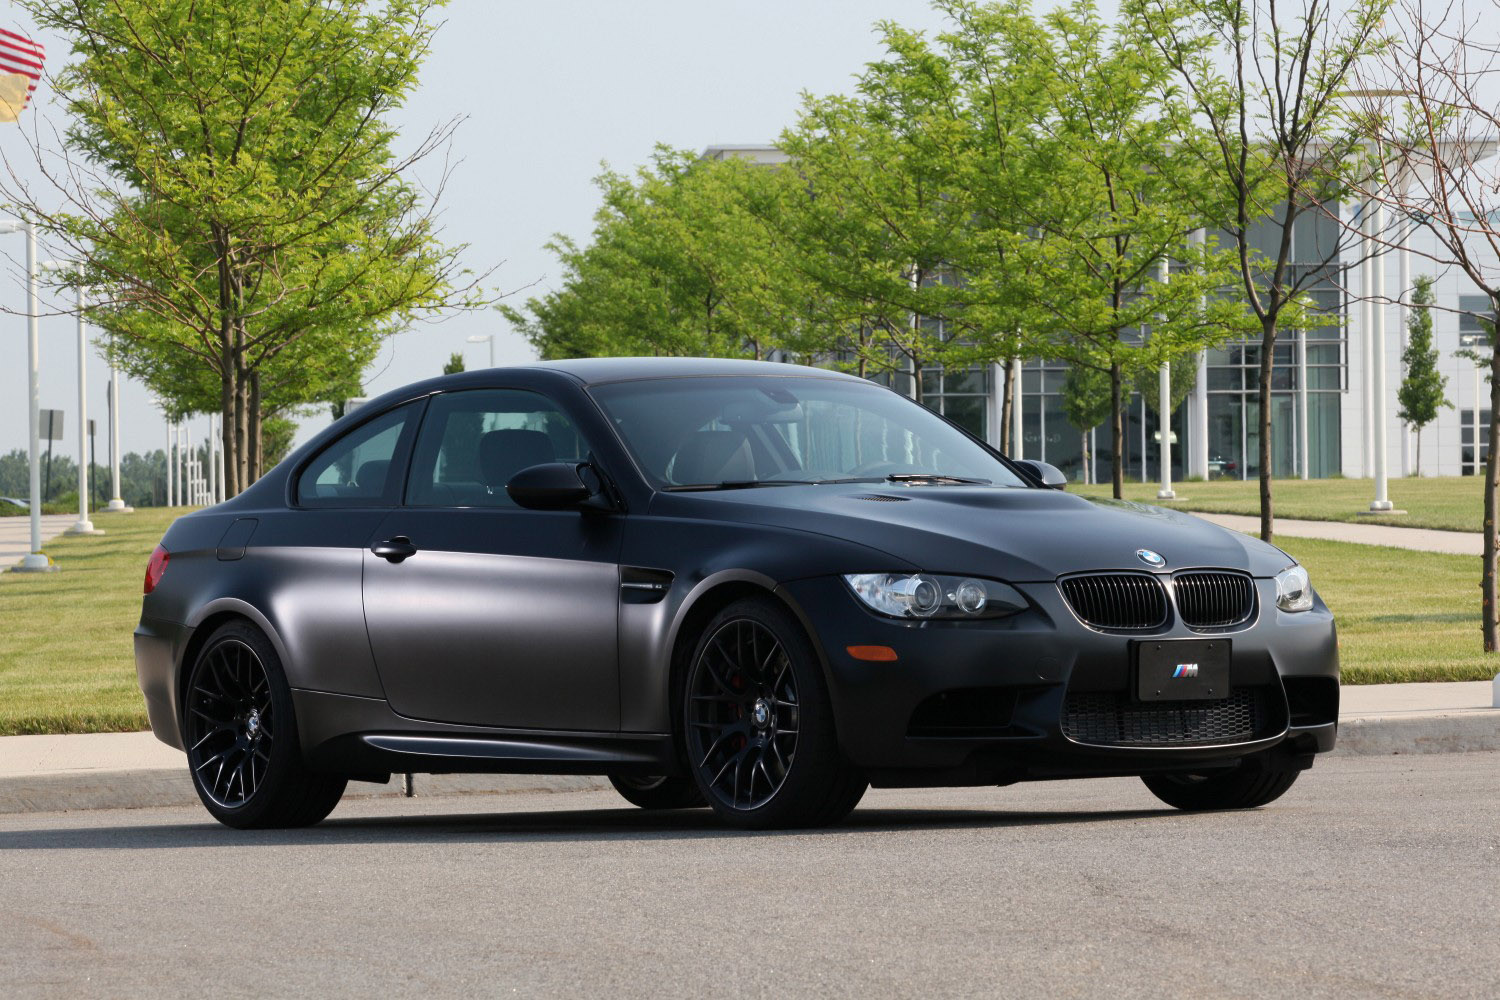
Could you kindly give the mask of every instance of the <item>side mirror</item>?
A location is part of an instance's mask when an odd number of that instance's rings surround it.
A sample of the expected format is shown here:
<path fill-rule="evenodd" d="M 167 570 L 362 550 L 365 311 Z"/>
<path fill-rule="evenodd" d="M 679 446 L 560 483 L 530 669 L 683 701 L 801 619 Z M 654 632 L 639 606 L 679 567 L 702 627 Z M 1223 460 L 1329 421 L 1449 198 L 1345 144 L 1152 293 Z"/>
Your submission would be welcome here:
<path fill-rule="evenodd" d="M 524 508 L 538 510 L 563 510 L 577 507 L 598 492 L 586 482 L 578 464 L 553 462 L 535 465 L 518 471 L 506 485 L 506 492 L 516 504 Z"/>
<path fill-rule="evenodd" d="M 1058 490 L 1065 490 L 1068 481 L 1065 475 L 1057 468 L 1049 463 L 1032 460 L 1019 460 L 1013 460 L 1045 487 Z"/>

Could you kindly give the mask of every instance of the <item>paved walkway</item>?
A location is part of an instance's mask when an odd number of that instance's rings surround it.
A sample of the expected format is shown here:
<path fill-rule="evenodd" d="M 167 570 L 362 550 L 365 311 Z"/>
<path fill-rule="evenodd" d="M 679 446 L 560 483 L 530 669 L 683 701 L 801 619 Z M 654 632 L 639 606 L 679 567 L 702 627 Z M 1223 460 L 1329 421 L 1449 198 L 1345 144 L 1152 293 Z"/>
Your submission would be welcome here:
<path fill-rule="evenodd" d="M 1477 556 L 1482 555 L 1483 535 L 1479 532 L 1462 532 L 1403 527 L 1388 525 L 1276 518 L 1274 531 L 1280 535 L 1395 547 L 1424 551 Z M 1252 516 L 1184 511 L 1219 525 L 1250 534 L 1259 534 L 1259 517 Z"/>
<path fill-rule="evenodd" d="M 0 517 L 0 571 L 7 569 L 22 559 L 30 550 L 30 517 L 23 515 Z M 41 518 L 41 535 L 43 544 L 61 534 L 78 520 L 76 513 L 66 514 L 43 514 Z"/>

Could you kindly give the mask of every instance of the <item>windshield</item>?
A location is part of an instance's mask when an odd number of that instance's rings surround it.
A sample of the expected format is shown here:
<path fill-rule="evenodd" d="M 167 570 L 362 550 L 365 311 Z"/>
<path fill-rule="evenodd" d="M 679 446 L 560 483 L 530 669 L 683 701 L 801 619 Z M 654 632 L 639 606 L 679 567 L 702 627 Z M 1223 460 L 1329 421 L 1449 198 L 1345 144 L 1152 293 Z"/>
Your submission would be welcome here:
<path fill-rule="evenodd" d="M 941 485 L 972 483 L 1022 487 L 1023 481 L 978 443 L 921 405 L 866 381 L 794 376 L 725 376 L 648 379 L 595 386 L 591 391 L 644 472 L 658 488 L 681 490 L 856 481 L 891 481 Z"/>

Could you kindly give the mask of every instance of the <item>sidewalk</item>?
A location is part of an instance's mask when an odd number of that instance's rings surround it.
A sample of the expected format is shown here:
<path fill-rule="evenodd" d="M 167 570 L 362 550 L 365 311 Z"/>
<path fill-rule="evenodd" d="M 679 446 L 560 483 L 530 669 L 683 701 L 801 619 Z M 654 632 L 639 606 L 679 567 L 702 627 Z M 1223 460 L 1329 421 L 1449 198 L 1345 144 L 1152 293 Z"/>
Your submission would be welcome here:
<path fill-rule="evenodd" d="M 187 773 L 184 754 L 161 743 L 150 732 L 61 736 L 0 737 L 0 813 L 185 805 L 198 802 Z M 1353 686 L 1343 688 L 1338 753 L 1368 755 L 1500 750 L 1500 709 L 1491 708 L 1492 684 L 1480 682 Z M 420 774 L 415 776 L 415 793 L 421 795 L 590 790 L 608 787 L 604 779 L 589 776 Z M 388 785 L 351 782 L 347 795 L 359 797 L 396 796 L 402 792 L 399 776 Z"/>
<path fill-rule="evenodd" d="M 0 571 L 4 571 L 19 561 L 30 552 L 30 519 L 28 515 L 0 517 Z M 66 514 L 43 514 L 40 519 L 41 535 L 43 544 L 58 536 L 79 519 L 76 513 Z"/>
<path fill-rule="evenodd" d="M 1481 532 L 1462 532 L 1404 527 L 1385 524 L 1372 524 L 1276 518 L 1274 528 L 1276 534 L 1291 537 L 1311 538 L 1385 546 L 1452 554 L 1478 556 L 1482 554 L 1483 536 Z M 1258 534 L 1260 529 L 1259 518 L 1253 516 L 1183 511 L 1224 527 L 1250 534 Z"/>

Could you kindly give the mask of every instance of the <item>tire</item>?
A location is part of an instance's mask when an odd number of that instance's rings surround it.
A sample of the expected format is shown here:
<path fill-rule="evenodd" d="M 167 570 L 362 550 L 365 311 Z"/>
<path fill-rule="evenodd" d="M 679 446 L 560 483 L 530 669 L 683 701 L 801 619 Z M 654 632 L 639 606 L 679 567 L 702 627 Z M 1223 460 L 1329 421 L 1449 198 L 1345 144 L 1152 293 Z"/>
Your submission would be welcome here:
<path fill-rule="evenodd" d="M 629 802 L 641 808 L 649 810 L 665 810 L 703 807 L 707 805 L 694 779 L 688 776 L 655 776 L 645 777 L 623 776 L 610 776 L 609 780 L 619 794 Z"/>
<path fill-rule="evenodd" d="M 734 602 L 714 617 L 701 633 L 683 677 L 681 699 L 683 744 L 689 770 L 704 800 L 727 824 L 744 829 L 815 827 L 837 823 L 850 813 L 868 788 L 866 778 L 843 757 L 838 744 L 830 701 L 815 650 L 799 624 L 783 606 L 770 598 L 752 597 Z"/>
<path fill-rule="evenodd" d="M 1168 805 L 1187 811 L 1208 811 L 1250 809 L 1265 805 L 1283 795 L 1296 781 L 1301 770 L 1274 766 L 1259 758 L 1248 758 L 1234 769 L 1223 772 L 1199 774 L 1167 774 L 1142 776 L 1142 781 L 1151 792 Z"/>
<path fill-rule="evenodd" d="M 315 773 L 306 767 L 301 753 L 290 689 L 275 649 L 262 632 L 246 621 L 235 621 L 217 628 L 196 656 L 189 675 L 184 702 L 183 733 L 193 785 L 206 808 L 221 823 L 237 829 L 304 827 L 324 819 L 340 801 L 348 779 Z"/>

